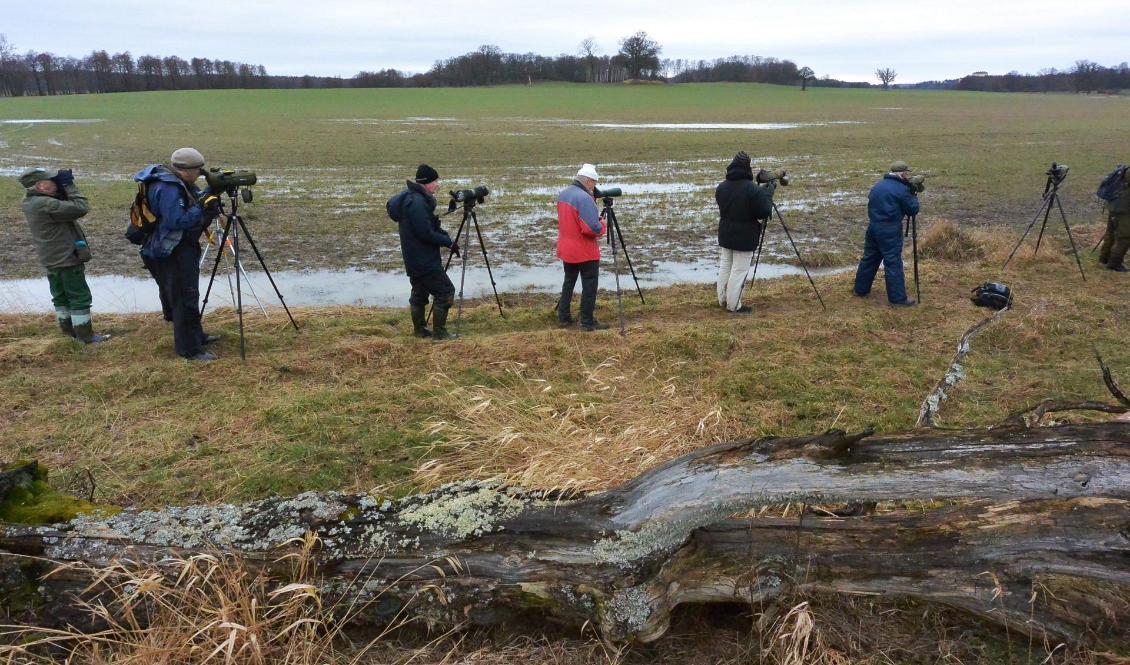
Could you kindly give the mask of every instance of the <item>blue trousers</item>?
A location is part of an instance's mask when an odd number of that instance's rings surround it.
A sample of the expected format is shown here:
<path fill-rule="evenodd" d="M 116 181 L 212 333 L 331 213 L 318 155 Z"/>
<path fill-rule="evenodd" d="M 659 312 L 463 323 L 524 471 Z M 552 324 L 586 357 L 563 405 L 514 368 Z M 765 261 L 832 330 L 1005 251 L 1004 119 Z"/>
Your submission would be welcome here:
<path fill-rule="evenodd" d="M 864 252 L 857 270 L 854 287 L 855 294 L 862 296 L 869 294 L 879 266 L 883 263 L 886 292 L 890 303 L 903 303 L 907 298 L 902 257 L 903 241 L 902 224 L 898 222 L 870 223 L 865 236 Z"/>
<path fill-rule="evenodd" d="M 169 301 L 172 317 L 175 351 L 179 356 L 190 358 L 203 351 L 204 334 L 202 328 L 199 301 L 199 265 L 201 250 L 196 241 L 185 239 L 177 245 L 168 257 L 156 260 L 158 280 Z"/>

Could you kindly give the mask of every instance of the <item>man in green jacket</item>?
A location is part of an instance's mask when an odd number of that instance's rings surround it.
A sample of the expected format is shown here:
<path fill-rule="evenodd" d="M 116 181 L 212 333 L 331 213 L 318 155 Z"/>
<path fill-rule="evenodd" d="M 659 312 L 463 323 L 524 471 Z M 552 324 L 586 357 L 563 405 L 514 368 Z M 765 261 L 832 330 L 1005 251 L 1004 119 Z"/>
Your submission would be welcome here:
<path fill-rule="evenodd" d="M 1115 200 L 1108 203 L 1108 223 L 1100 251 L 1100 262 L 1112 271 L 1125 272 L 1130 271 L 1124 264 L 1124 259 L 1130 247 L 1130 180 L 1130 170 L 1124 172 L 1119 195 Z"/>
<path fill-rule="evenodd" d="M 93 297 L 85 279 L 84 264 L 92 257 L 85 235 L 77 221 L 89 211 L 88 201 L 75 186 L 71 170 L 61 170 L 53 175 L 43 168 L 34 168 L 26 171 L 19 178 L 20 183 L 27 191 L 22 206 L 40 262 L 47 271 L 49 284 L 59 326 L 62 332 L 87 344 L 98 343 L 109 337 L 93 334 L 90 309 Z"/>

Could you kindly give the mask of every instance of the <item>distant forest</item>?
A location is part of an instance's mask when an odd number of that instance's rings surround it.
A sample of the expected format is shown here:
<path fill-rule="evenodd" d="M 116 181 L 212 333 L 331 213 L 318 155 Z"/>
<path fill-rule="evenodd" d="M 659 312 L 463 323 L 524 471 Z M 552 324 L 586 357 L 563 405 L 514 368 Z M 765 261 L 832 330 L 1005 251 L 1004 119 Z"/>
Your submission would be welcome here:
<path fill-rule="evenodd" d="M 563 54 L 553 57 L 527 53 L 505 53 L 498 46 L 486 45 L 462 55 L 437 61 L 428 72 L 411 74 L 393 69 L 359 72 L 351 78 L 319 76 L 282 76 L 269 74 L 263 65 L 197 57 L 143 55 L 135 57 L 129 52 L 112 53 L 100 49 L 80 58 L 33 51 L 21 53 L 0 33 L 0 96 L 9 97 L 139 91 L 242 88 L 316 88 L 457 87 L 531 83 L 549 81 L 588 83 L 659 82 L 745 82 L 824 87 L 872 87 L 873 83 L 841 81 L 818 74 L 787 59 L 756 56 L 733 56 L 711 60 L 671 59 L 659 57 L 663 47 L 642 31 L 621 39 L 616 54 L 600 54 L 593 39 L 582 40 L 576 54 Z M 958 79 L 910 84 L 892 84 L 897 72 L 887 67 L 883 87 L 1011 92 L 1095 92 L 1130 89 L 1130 66 L 1125 62 L 1110 68 L 1082 59 L 1069 70 L 1047 69 L 1033 75 L 1014 72 L 998 76 L 980 72 Z"/>

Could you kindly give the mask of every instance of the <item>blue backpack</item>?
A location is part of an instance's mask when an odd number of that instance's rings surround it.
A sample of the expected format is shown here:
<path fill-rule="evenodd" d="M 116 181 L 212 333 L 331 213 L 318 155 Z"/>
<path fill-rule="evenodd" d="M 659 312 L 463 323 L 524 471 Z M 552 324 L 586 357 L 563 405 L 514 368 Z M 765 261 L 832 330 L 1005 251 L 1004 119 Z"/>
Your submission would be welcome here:
<path fill-rule="evenodd" d="M 1095 194 L 1101 199 L 1109 203 L 1114 201 L 1119 198 L 1125 188 L 1125 182 L 1127 167 L 1126 165 L 1119 165 L 1116 169 L 1103 179 Z"/>

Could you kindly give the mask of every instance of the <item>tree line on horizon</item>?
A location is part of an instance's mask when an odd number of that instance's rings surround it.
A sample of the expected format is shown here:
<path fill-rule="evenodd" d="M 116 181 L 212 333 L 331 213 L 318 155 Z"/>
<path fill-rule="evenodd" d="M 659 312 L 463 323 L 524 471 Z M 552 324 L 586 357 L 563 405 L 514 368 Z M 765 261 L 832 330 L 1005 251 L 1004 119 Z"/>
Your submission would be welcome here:
<path fill-rule="evenodd" d="M 263 65 L 196 57 L 142 55 L 134 58 L 129 51 L 115 53 L 99 49 L 81 59 L 30 50 L 22 54 L 0 33 L 0 97 L 168 90 L 244 88 L 309 88 L 466 87 L 553 81 L 614 84 L 628 81 L 685 82 L 742 82 L 825 87 L 873 87 L 869 82 L 817 77 L 813 70 L 786 59 L 748 55 L 737 55 L 709 60 L 661 58 L 662 46 L 642 31 L 619 40 L 616 53 L 602 54 L 593 38 L 582 40 L 576 53 L 547 56 L 530 53 L 508 53 L 491 44 L 461 55 L 437 61 L 427 73 L 408 73 L 393 69 L 357 72 L 353 77 L 270 75 Z M 998 77 L 980 73 L 957 79 L 891 86 L 897 72 L 888 67 L 875 70 L 883 87 L 973 90 L 1001 92 L 1088 92 L 1130 89 L 1130 69 L 1126 62 L 1109 68 L 1081 59 L 1069 70 L 1046 69 L 1034 75 L 1012 72 Z"/>

